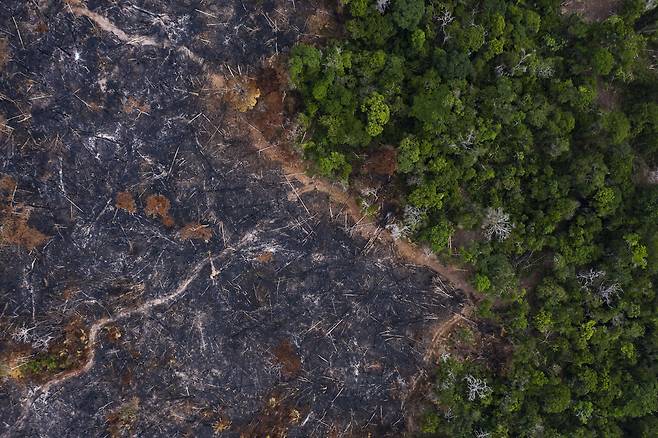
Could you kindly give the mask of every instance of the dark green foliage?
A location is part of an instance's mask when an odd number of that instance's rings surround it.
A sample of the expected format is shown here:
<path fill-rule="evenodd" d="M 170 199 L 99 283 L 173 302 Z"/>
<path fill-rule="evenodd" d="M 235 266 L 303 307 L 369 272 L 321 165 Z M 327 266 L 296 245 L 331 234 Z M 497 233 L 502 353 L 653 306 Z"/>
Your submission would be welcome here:
<path fill-rule="evenodd" d="M 397 183 L 403 188 L 405 203 L 423 218 L 412 237 L 428 243 L 434 251 L 446 253 L 454 231 L 460 227 L 480 235 L 469 247 L 460 249 L 463 260 L 474 265 L 474 286 L 488 297 L 479 308 L 480 316 L 502 326 L 513 352 L 503 367 L 486 368 L 449 359 L 439 368 L 436 387 L 437 407 L 429 414 L 423 431 L 440 436 L 473 436 L 483 431 L 493 436 L 653 436 L 658 408 L 658 301 L 654 284 L 658 281 L 658 189 L 643 180 L 643 169 L 658 169 L 658 76 L 652 66 L 656 52 L 655 11 L 644 11 L 644 2 L 627 0 L 618 14 L 598 23 L 584 23 L 580 18 L 559 15 L 559 1 L 477 1 L 391 0 L 382 14 L 373 0 L 345 0 L 348 38 L 320 49 L 299 45 L 290 59 L 290 77 L 305 103 L 304 119 L 310 131 L 303 148 L 322 173 L 348 179 L 352 161 L 366 148 L 394 145 L 398 153 Z M 468 384 L 487 380 L 487 393 L 469 400 Z M 526 293 L 524 278 L 534 272 L 536 280 Z"/>

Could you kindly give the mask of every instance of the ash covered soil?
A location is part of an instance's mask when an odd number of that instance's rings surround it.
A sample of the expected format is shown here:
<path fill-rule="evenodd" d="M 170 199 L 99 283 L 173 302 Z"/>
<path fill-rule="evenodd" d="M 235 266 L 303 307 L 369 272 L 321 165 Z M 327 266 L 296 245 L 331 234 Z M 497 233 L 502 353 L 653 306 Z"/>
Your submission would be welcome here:
<path fill-rule="evenodd" d="M 285 76 L 280 60 L 297 40 L 313 41 L 335 30 L 331 14 L 321 3 L 294 1 L 151 1 L 3 0 L 0 11 L 0 435 L 9 437 L 148 436 L 398 436 L 410 429 L 406 417 L 417 386 L 431 371 L 431 334 L 463 308 L 462 294 L 438 283 L 436 273 L 399 258 L 391 246 L 360 236 L 357 229 L 371 218 L 356 222 L 324 193 L 305 189 L 263 152 L 294 135 L 294 127 L 283 113 L 293 105 L 285 90 Z"/>

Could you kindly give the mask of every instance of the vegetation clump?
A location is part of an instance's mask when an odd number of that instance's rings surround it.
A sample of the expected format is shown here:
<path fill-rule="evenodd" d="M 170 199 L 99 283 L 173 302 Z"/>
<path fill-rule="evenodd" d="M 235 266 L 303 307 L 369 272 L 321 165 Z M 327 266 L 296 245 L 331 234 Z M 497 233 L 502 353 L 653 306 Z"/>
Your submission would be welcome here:
<path fill-rule="evenodd" d="M 658 330 L 656 287 L 658 279 L 658 186 L 639 179 L 640 169 L 658 169 L 658 75 L 656 71 L 656 9 L 652 2 L 625 0 L 616 14 L 598 22 L 587 22 L 575 15 L 561 15 L 559 1 L 343 0 L 347 37 L 320 48 L 302 44 L 293 48 L 289 68 L 291 81 L 305 105 L 300 120 L 307 131 L 301 147 L 320 173 L 348 180 L 360 157 L 394 144 L 398 162 L 393 181 L 402 188 L 404 209 L 417 212 L 413 229 L 400 220 L 397 233 L 427 242 L 434 251 L 456 257 L 473 267 L 473 284 L 483 294 L 481 317 L 500 326 L 513 352 L 501 363 L 482 364 L 452 359 L 440 363 L 435 387 L 436 405 L 427 416 L 424 432 L 452 436 L 651 436 L 658 428 L 658 382 L 657 376 Z M 461 232 L 477 236 L 454 248 L 452 237 Z M 602 105 L 610 89 L 617 95 L 612 105 Z"/>

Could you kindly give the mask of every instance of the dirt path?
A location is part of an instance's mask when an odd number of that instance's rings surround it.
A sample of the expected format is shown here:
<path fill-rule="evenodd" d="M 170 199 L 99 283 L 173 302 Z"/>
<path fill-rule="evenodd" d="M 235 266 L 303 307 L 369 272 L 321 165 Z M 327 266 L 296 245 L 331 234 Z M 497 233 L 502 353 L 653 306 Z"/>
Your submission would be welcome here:
<path fill-rule="evenodd" d="M 47 397 L 50 390 L 90 371 L 96 362 L 96 352 L 99 341 L 99 334 L 104 327 L 139 314 L 145 314 L 157 307 L 171 302 L 184 294 L 201 273 L 209 264 L 212 268 L 211 276 L 214 277 L 220 273 L 215 268 L 215 263 L 224 261 L 229 256 L 238 251 L 247 244 L 253 242 L 253 235 L 249 232 L 234 246 L 229 246 L 219 254 L 203 260 L 191 268 L 186 278 L 182 280 L 177 288 L 156 298 L 147 301 L 137 307 L 122 310 L 110 317 L 104 317 L 91 324 L 88 331 L 88 352 L 82 366 L 58 374 L 43 384 L 31 388 L 29 392 L 22 401 L 21 416 L 10 429 L 1 435 L 2 438 L 11 438 L 16 430 L 20 430 L 30 412 L 30 408 L 36 399 L 40 397 Z"/>

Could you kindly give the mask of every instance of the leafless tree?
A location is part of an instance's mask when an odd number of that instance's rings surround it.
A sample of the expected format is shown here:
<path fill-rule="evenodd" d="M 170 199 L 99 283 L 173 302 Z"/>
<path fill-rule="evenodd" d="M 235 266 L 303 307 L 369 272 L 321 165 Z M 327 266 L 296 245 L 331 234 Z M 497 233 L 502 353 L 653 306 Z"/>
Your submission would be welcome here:
<path fill-rule="evenodd" d="M 384 13 L 388 7 L 390 0 L 377 0 L 376 4 L 376 8 L 380 14 L 384 14 Z"/>
<path fill-rule="evenodd" d="M 582 272 L 576 275 L 581 284 L 581 288 L 585 289 L 589 289 L 594 283 L 596 281 L 603 278 L 606 274 L 605 271 L 599 271 L 592 269 L 588 271 Z"/>
<path fill-rule="evenodd" d="M 480 429 L 475 432 L 475 437 L 478 438 L 487 438 L 491 436 L 492 435 L 488 432 L 486 432 L 481 429 Z"/>
<path fill-rule="evenodd" d="M 446 28 L 454 19 L 454 17 L 451 12 L 446 8 L 443 13 L 443 15 L 436 16 L 434 17 L 440 24 L 441 29 L 444 35 L 444 42 L 448 40 L 450 38 L 446 30 Z"/>
<path fill-rule="evenodd" d="M 654 170 L 649 171 L 647 176 L 647 180 L 649 184 L 658 184 L 658 169 L 654 169 Z"/>
<path fill-rule="evenodd" d="M 605 281 L 606 275 L 606 271 L 591 269 L 576 275 L 581 284 L 581 288 L 597 295 L 609 306 L 612 304 L 613 299 L 621 294 L 623 290 L 619 283 L 611 283 Z"/>
<path fill-rule="evenodd" d="M 423 211 L 411 205 L 407 205 L 404 209 L 403 214 L 402 223 L 392 223 L 387 225 L 386 228 L 390 231 L 393 238 L 396 239 L 407 237 L 416 231 L 422 222 Z"/>
<path fill-rule="evenodd" d="M 467 381 L 468 391 L 468 400 L 473 401 L 477 398 L 482 399 L 489 395 L 491 389 L 488 385 L 485 380 L 477 378 L 469 374 L 463 379 Z"/>
<path fill-rule="evenodd" d="M 519 61 L 511 70 L 512 75 L 516 74 L 518 72 L 524 73 L 528 70 L 527 69 L 526 61 L 534 55 L 534 52 L 528 53 L 527 54 L 523 48 L 521 51 L 521 57 Z"/>
<path fill-rule="evenodd" d="M 507 214 L 500 208 L 493 209 L 489 208 L 482 226 L 485 236 L 489 241 L 494 236 L 499 240 L 504 240 L 508 238 L 513 228 L 513 224 L 511 224 L 509 215 Z"/>
<path fill-rule="evenodd" d="M 601 283 L 598 289 L 598 294 L 605 303 L 609 306 L 611 305 L 613 299 L 623 292 L 622 288 L 618 283 L 614 283 L 610 284 Z"/>

